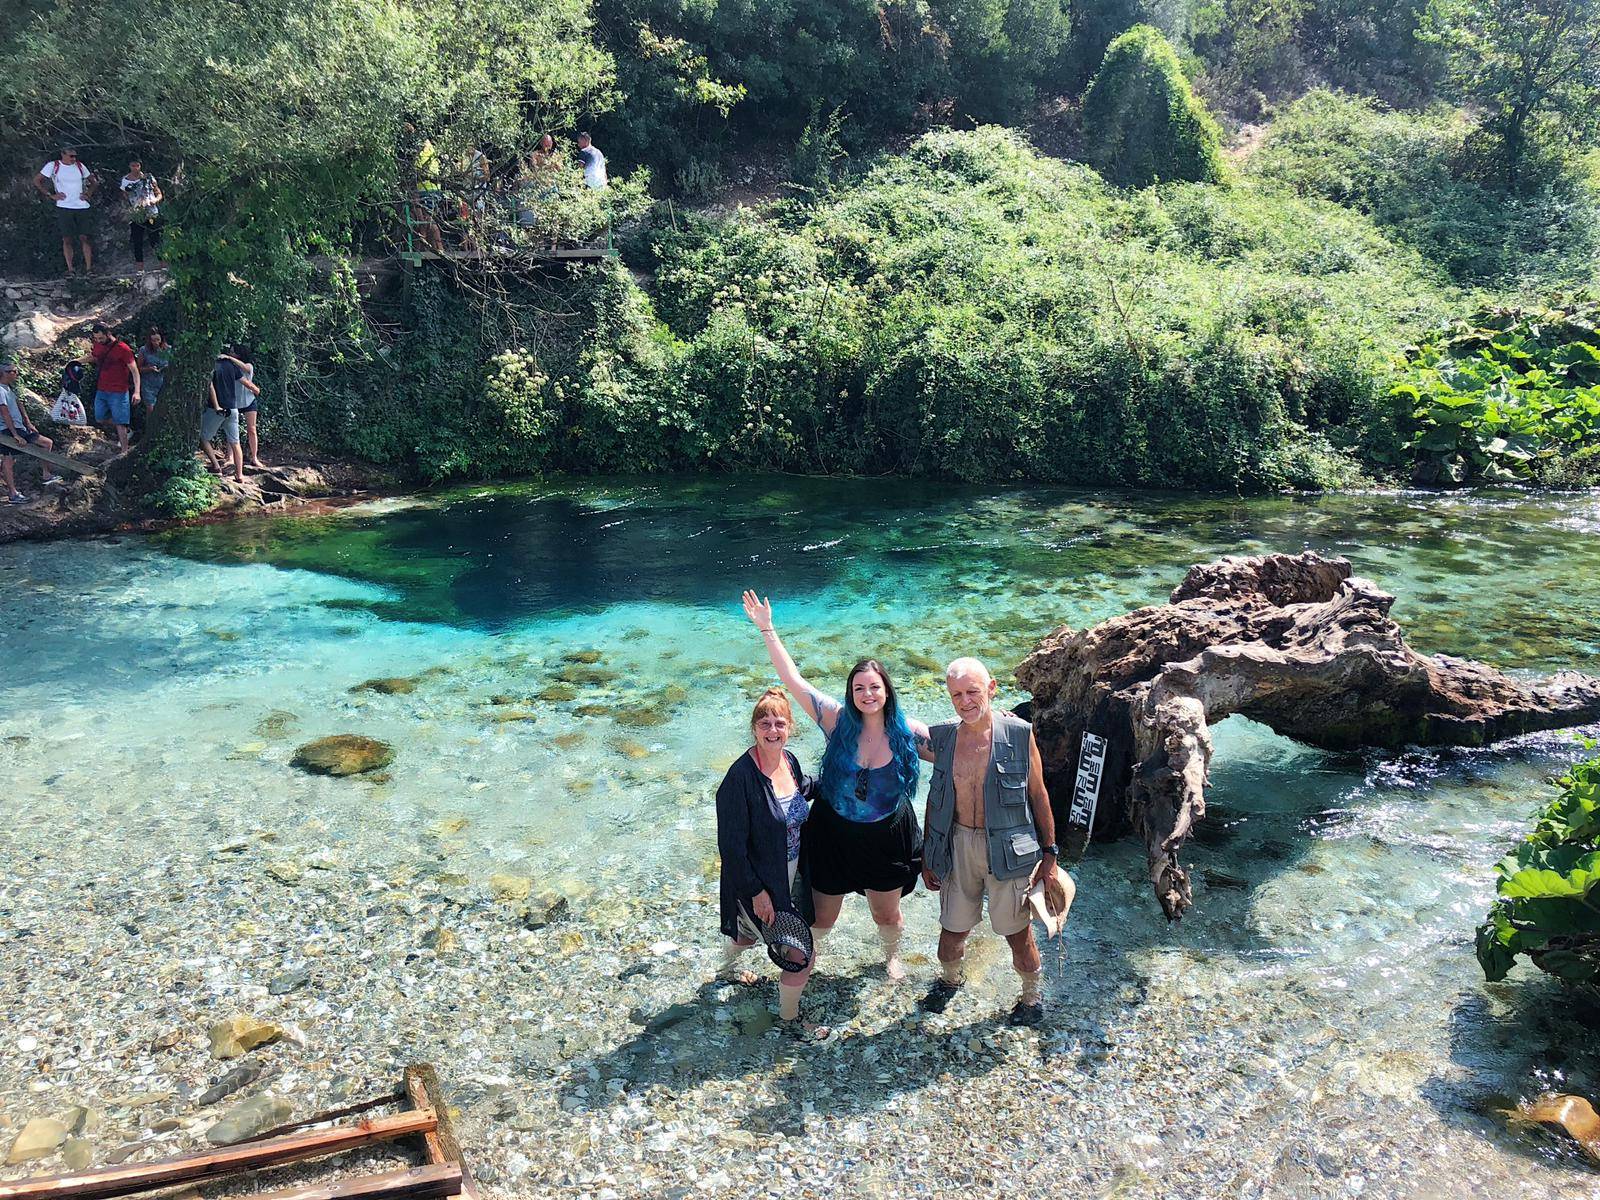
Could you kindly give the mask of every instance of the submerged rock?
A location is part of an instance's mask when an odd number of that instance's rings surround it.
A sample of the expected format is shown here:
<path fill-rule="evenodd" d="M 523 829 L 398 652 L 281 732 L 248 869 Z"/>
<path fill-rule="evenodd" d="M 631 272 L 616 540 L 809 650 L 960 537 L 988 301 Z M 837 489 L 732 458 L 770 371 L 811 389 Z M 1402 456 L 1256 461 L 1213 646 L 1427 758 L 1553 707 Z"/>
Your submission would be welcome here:
<path fill-rule="evenodd" d="M 493 719 L 496 723 L 503 724 L 518 722 L 532 722 L 537 720 L 537 714 L 531 710 L 520 709 L 511 709 L 493 714 Z"/>
<path fill-rule="evenodd" d="M 294 766 L 311 773 L 338 776 L 347 776 L 378 770 L 389 765 L 394 760 L 394 751 L 390 745 L 377 739 L 355 734 L 337 734 L 314 740 L 298 747 L 291 762 Z"/>
<path fill-rule="evenodd" d="M 1575 1141 L 1592 1161 L 1600 1162 L 1600 1117 L 1588 1099 L 1567 1093 L 1546 1096 L 1522 1105 L 1517 1114 L 1521 1119 L 1560 1129 Z"/>
<path fill-rule="evenodd" d="M 527 877 L 514 875 L 509 873 L 497 873 L 489 877 L 488 885 L 491 896 L 496 900 L 502 902 L 520 902 L 526 900 L 531 893 L 532 883 Z"/>
<path fill-rule="evenodd" d="M 576 699 L 578 693 L 576 688 L 568 684 L 559 683 L 546 686 L 535 695 L 537 699 L 551 703 L 564 703 Z"/>
<path fill-rule="evenodd" d="M 367 680 L 350 688 L 351 693 L 367 691 L 389 695 L 402 695 L 414 693 L 417 686 L 417 679 L 410 677 L 381 677 Z"/>
<path fill-rule="evenodd" d="M 653 727 L 667 724 L 671 719 L 670 714 L 661 708 L 647 707 L 633 707 L 616 709 L 612 715 L 614 720 L 621 725 L 632 727 Z"/>
<path fill-rule="evenodd" d="M 542 928 L 562 918 L 568 913 L 569 905 L 567 897 L 552 890 L 545 890 L 528 902 L 521 911 L 520 918 L 522 924 L 526 929 L 534 930 Z"/>
<path fill-rule="evenodd" d="M 266 1068 L 263 1063 L 247 1063 L 234 1068 L 225 1074 L 214 1084 L 199 1096 L 198 1104 L 203 1107 L 213 1104 L 237 1092 L 260 1078 Z"/>
<path fill-rule="evenodd" d="M 68 1140 L 62 1148 L 63 1163 L 69 1170 L 82 1171 L 89 1167 L 93 1158 L 93 1141 L 85 1137 L 75 1137 Z"/>
<path fill-rule="evenodd" d="M 251 1098 L 234 1107 L 207 1131 L 206 1138 L 215 1145 L 231 1145 L 248 1139 L 288 1121 L 293 1113 L 293 1105 L 289 1100 L 269 1092 Z"/>
<path fill-rule="evenodd" d="M 570 663 L 587 664 L 591 665 L 600 662 L 603 657 L 601 651 L 594 649 L 582 649 L 569 652 L 563 655 L 563 660 Z"/>
<path fill-rule="evenodd" d="M 269 981 L 268 988 L 269 995 L 286 995 L 303 987 L 310 981 L 311 975 L 310 971 L 304 968 L 298 968 L 285 971 L 276 975 Z"/>
<path fill-rule="evenodd" d="M 7 1166 L 45 1157 L 54 1152 L 68 1137 L 69 1129 L 66 1123 L 54 1118 L 34 1118 L 24 1126 L 15 1139 L 6 1159 Z"/>
<path fill-rule="evenodd" d="M 212 1057 L 221 1060 L 235 1058 L 253 1049 L 276 1040 L 284 1033 L 280 1026 L 245 1015 L 239 1015 L 212 1025 L 209 1031 Z"/>

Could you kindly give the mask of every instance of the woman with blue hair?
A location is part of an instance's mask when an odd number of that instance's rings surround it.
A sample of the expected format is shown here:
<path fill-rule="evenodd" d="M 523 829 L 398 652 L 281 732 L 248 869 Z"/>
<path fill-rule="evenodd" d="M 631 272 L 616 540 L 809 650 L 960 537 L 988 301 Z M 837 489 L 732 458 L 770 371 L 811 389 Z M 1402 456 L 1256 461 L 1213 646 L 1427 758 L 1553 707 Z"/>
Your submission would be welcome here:
<path fill-rule="evenodd" d="M 912 803 L 919 777 L 918 739 L 928 737 L 926 725 L 905 718 L 887 670 L 875 659 L 863 659 L 848 672 L 843 702 L 822 695 L 802 677 L 775 630 L 771 602 L 747 590 L 743 596 L 744 611 L 762 633 L 770 658 L 788 692 L 828 737 L 818 781 L 819 798 L 803 828 L 803 845 L 810 868 L 815 914 L 813 933 L 814 954 L 820 954 L 821 940 L 837 921 L 846 894 L 865 894 L 884 949 L 886 974 L 896 981 L 906 976 L 898 954 L 903 926 L 900 901 L 913 890 L 921 869 L 921 833 Z"/>

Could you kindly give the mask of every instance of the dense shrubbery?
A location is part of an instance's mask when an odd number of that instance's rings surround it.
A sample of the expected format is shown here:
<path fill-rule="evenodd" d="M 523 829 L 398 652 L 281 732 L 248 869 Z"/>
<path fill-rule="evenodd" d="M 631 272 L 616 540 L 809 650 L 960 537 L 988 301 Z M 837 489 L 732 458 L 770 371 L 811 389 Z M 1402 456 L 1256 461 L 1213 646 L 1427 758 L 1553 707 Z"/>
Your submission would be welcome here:
<path fill-rule="evenodd" d="M 1084 97 L 1083 120 L 1090 162 L 1109 180 L 1122 186 L 1143 186 L 1159 181 L 1219 182 L 1224 175 L 1220 147 L 1221 132 L 1192 91 L 1172 47 L 1155 27 L 1139 24 L 1111 42 L 1103 64 Z"/>
<path fill-rule="evenodd" d="M 655 166 L 662 180 L 692 192 L 703 188 L 708 175 L 723 176 L 725 162 L 753 139 L 795 140 L 814 111 L 847 113 L 846 135 L 858 143 L 909 128 L 929 115 L 1019 120 L 1067 44 L 1068 24 L 1065 0 L 744 0 L 598 0 L 598 25 L 618 63 L 622 106 L 602 125 L 611 152 Z"/>
<path fill-rule="evenodd" d="M 1466 144 L 1475 127 L 1461 112 L 1440 106 L 1420 113 L 1389 111 L 1373 101 L 1319 90 L 1292 105 L 1273 123 L 1268 141 L 1250 160 L 1248 171 L 1257 178 L 1283 185 L 1302 196 L 1317 196 L 1362 211 L 1463 283 L 1575 282 L 1594 279 L 1600 247 L 1600 205 L 1591 182 L 1551 163 L 1541 189 L 1511 197 L 1475 176 Z"/>
<path fill-rule="evenodd" d="M 1526 955 L 1536 966 L 1568 983 L 1594 984 L 1600 981 L 1600 879 L 1600 758 L 1579 763 L 1557 782 L 1560 792 L 1539 816 L 1532 832 L 1497 867 L 1496 899 L 1477 935 L 1476 952 L 1486 977 L 1493 982 L 1505 978 L 1519 956 Z"/>
<path fill-rule="evenodd" d="M 399 324 L 413 331 L 359 372 L 341 374 L 313 421 L 318 442 L 436 476 L 551 469 L 608 470 L 706 466 L 1251 489 L 1343 483 L 1370 446 L 1400 447 L 1382 377 L 1394 348 L 1445 319 L 1455 302 L 1412 253 L 1387 241 L 1363 218 L 1326 203 L 1190 183 L 1122 193 L 1087 169 L 1039 156 L 1003 130 L 931 133 L 816 205 L 789 204 L 720 221 L 678 219 L 649 233 L 657 282 L 654 306 L 622 270 L 586 272 L 561 295 L 567 315 L 552 322 L 553 295 L 492 309 L 491 321 L 431 276 L 421 276 Z"/>
<path fill-rule="evenodd" d="M 1418 481 L 1432 483 L 1548 481 L 1593 475 L 1600 462 L 1600 304 L 1588 303 L 1540 309 L 1493 309 L 1441 329 L 1407 354 L 1404 374 L 1392 391 L 1404 418 L 1413 421 L 1414 435 L 1406 448 L 1414 457 Z"/>

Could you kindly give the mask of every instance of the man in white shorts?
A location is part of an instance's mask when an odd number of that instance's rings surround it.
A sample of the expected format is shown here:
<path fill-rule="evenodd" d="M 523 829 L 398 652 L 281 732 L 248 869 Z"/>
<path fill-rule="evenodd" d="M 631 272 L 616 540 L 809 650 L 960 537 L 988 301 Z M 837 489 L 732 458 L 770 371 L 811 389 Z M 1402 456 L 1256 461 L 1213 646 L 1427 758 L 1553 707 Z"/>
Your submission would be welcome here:
<path fill-rule="evenodd" d="M 947 667 L 947 686 L 958 720 L 934 725 L 918 750 L 933 766 L 924 824 L 924 885 L 941 896 L 941 932 L 938 950 L 941 976 L 921 1003 L 929 1012 L 943 1012 L 962 986 L 966 939 L 979 922 L 987 899 L 991 927 L 1009 943 L 1022 992 L 1006 1023 L 1034 1027 L 1044 1018 L 1041 991 L 1042 960 L 1034 938 L 1027 895 L 1036 879 L 1046 879 L 1046 889 L 1061 889 L 1055 878 L 1054 822 L 1039 752 L 1029 723 L 991 707 L 998 686 L 981 661 L 963 657 Z"/>

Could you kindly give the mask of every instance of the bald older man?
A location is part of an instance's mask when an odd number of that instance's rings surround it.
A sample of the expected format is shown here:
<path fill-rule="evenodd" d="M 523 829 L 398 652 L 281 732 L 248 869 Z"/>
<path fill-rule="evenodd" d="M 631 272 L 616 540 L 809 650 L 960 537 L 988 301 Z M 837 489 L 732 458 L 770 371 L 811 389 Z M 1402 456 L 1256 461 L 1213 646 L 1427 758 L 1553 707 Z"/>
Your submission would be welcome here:
<path fill-rule="evenodd" d="M 1041 957 L 1033 936 L 1027 895 L 1035 880 L 1045 878 L 1047 888 L 1060 890 L 1055 875 L 1054 822 L 1039 752 L 1029 723 L 991 707 L 998 686 L 982 662 L 961 657 L 947 667 L 947 686 L 958 720 L 932 725 L 918 746 L 923 758 L 934 764 L 924 820 L 924 884 L 941 896 L 939 959 L 941 976 L 921 1003 L 929 1012 L 943 1012 L 962 986 L 965 945 L 987 902 L 991 927 L 1008 942 L 1021 984 L 1021 996 L 1006 1021 L 1011 1026 L 1035 1026 L 1043 1020 Z"/>

